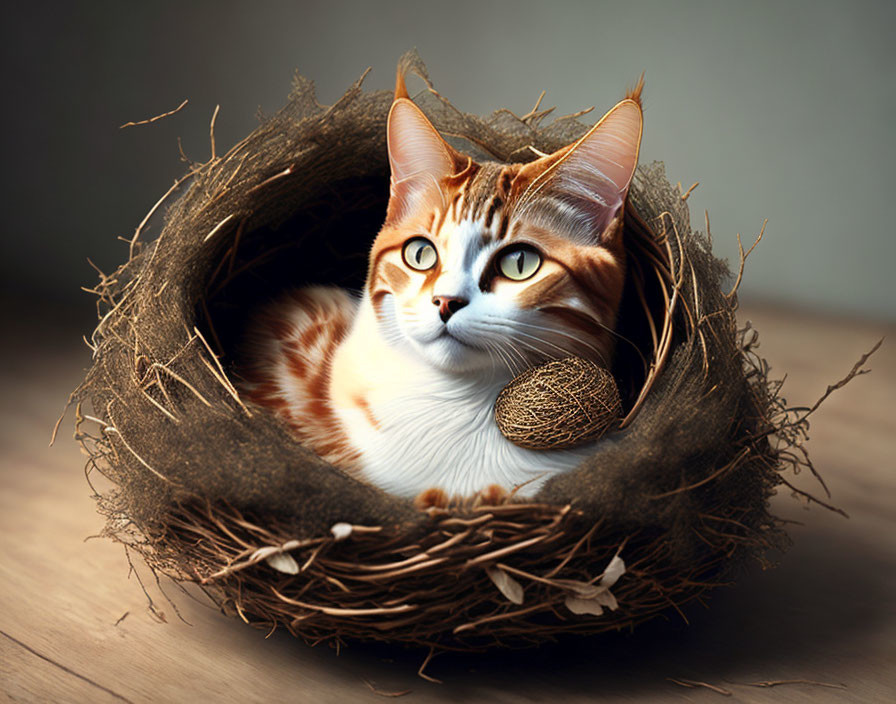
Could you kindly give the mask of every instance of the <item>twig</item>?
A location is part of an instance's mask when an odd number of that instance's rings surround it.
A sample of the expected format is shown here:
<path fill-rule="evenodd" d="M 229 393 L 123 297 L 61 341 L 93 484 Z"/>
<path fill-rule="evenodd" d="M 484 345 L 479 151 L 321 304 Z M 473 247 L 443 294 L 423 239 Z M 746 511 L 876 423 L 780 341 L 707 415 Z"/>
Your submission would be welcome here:
<path fill-rule="evenodd" d="M 158 570 L 151 570 L 152 573 L 159 591 L 172 608 L 179 620 L 188 626 L 192 626 L 193 624 L 186 620 L 181 613 L 177 605 L 167 594 L 162 587 Z M 182 591 L 187 591 L 182 588 L 181 586 Z M 176 581 L 174 583 L 179 586 Z"/>
<path fill-rule="evenodd" d="M 55 424 L 53 429 L 49 446 L 53 446 L 55 442 L 60 426 L 69 408 L 73 402 L 76 392 L 72 392 L 69 396 L 65 404 L 62 412 Z M 90 346 L 89 342 L 87 346 Z"/>
<path fill-rule="evenodd" d="M 536 101 L 536 102 L 532 109 L 526 114 L 518 118 L 522 122 L 526 122 L 534 117 L 538 114 L 538 110 L 542 101 L 546 94 L 546 90 L 542 90 Z M 555 108 L 551 108 L 548 112 Z"/>
<path fill-rule="evenodd" d="M 769 688 L 784 685 L 804 684 L 839 689 L 847 689 L 846 685 L 835 683 L 830 683 L 801 679 L 796 679 L 792 680 L 776 680 L 746 683 L 735 683 L 747 686 Z"/>
<path fill-rule="evenodd" d="M 213 340 L 222 357 L 224 348 L 214 325 L 205 295 L 203 294 L 200 298 L 200 304 Z"/>
<path fill-rule="evenodd" d="M 803 490 L 798 488 L 782 476 L 779 475 L 779 479 L 783 483 L 795 493 L 802 496 L 808 500 L 808 501 L 816 503 L 847 518 L 850 518 L 846 511 L 826 502 Z"/>
<path fill-rule="evenodd" d="M 149 387 L 155 384 L 154 379 L 145 387 L 140 387 L 139 389 L 142 395 L 152 404 L 174 423 L 179 425 L 180 420 L 170 411 L 163 406 L 150 395 L 147 390 Z"/>
<path fill-rule="evenodd" d="M 164 613 L 158 609 L 154 601 L 149 593 L 133 563 L 130 553 L 129 546 L 125 544 L 125 555 L 129 566 L 128 579 L 132 573 L 136 579 L 148 602 L 147 607 L 152 616 L 162 623 L 167 623 Z M 151 571 L 155 571 L 150 568 Z"/>
<path fill-rule="evenodd" d="M 683 194 L 680 197 L 682 201 L 686 201 L 699 184 L 699 181 L 697 181 Z"/>
<path fill-rule="evenodd" d="M 630 424 L 638 414 L 658 376 L 664 368 L 667 357 L 672 346 L 673 332 L 673 320 L 682 285 L 683 274 L 681 270 L 682 265 L 680 261 L 677 272 L 672 269 L 674 258 L 669 238 L 664 227 L 663 239 L 670 268 L 667 275 L 671 280 L 672 292 L 670 296 L 666 285 L 667 281 L 660 269 L 655 269 L 661 290 L 665 300 L 665 316 L 658 347 L 655 351 L 655 360 L 651 365 L 648 375 L 633 406 L 619 425 L 620 430 Z M 672 230 L 678 242 L 679 250 L 683 255 L 683 246 L 671 213 L 666 211 L 659 216 L 664 219 L 667 214 L 672 222 Z"/>
<path fill-rule="evenodd" d="M 402 604 L 395 607 L 356 608 L 339 608 L 313 604 L 308 603 L 289 598 L 277 591 L 273 586 L 269 588 L 279 599 L 288 604 L 334 616 L 370 616 L 397 613 L 401 613 L 417 609 L 418 607 L 412 604 Z"/>
<path fill-rule="evenodd" d="M 578 540 L 572 548 L 558 565 L 545 575 L 546 578 L 551 578 L 558 574 L 579 550 L 581 546 L 591 538 L 599 526 L 601 525 L 602 521 L 598 521 Z"/>
<path fill-rule="evenodd" d="M 386 692 L 375 687 L 373 683 L 366 679 L 362 678 L 362 680 L 367 687 L 376 695 L 389 698 L 396 698 L 404 696 L 412 692 L 412 690 L 405 690 L 394 692 Z"/>
<path fill-rule="evenodd" d="M 140 463 L 152 473 L 164 481 L 170 484 L 174 484 L 174 482 L 156 470 L 145 461 L 126 441 L 118 429 L 110 425 L 108 425 L 102 429 L 105 434 L 112 433 L 116 434 L 123 445 Z"/>
<path fill-rule="evenodd" d="M 128 127 L 149 124 L 155 122 L 169 116 L 173 115 L 178 112 L 187 105 L 189 99 L 185 99 L 177 108 L 145 120 L 128 122 L 120 125 L 119 130 Z"/>
<path fill-rule="evenodd" d="M 230 276 L 233 271 L 239 245 L 247 223 L 249 215 L 243 217 L 237 227 L 236 233 L 231 247 L 229 260 L 227 268 L 227 275 Z"/>
<path fill-rule="evenodd" d="M 565 120 L 572 120 L 590 113 L 595 109 L 595 106 L 590 106 L 590 107 L 568 114 L 560 116 L 555 118 L 552 124 Z"/>
<path fill-rule="evenodd" d="M 518 551 L 524 549 L 544 540 L 549 536 L 546 535 L 540 535 L 520 542 L 488 553 L 483 554 L 469 560 L 465 563 L 464 568 L 468 568 L 481 563 L 490 561 Z"/>
<path fill-rule="evenodd" d="M 742 245 L 740 233 L 737 234 L 737 239 L 739 250 L 739 270 L 734 285 L 728 294 L 724 294 L 726 298 L 730 298 L 736 294 L 742 279 L 745 263 L 747 258 L 750 254 L 760 242 L 764 234 L 768 219 L 765 219 L 758 235 L 752 246 L 745 253 Z"/>
<path fill-rule="evenodd" d="M 235 213 L 231 213 L 216 224 L 212 230 L 203 238 L 203 243 L 207 242 L 235 217 Z"/>
<path fill-rule="evenodd" d="M 134 254 L 134 249 L 139 236 L 148 221 L 156 211 L 168 198 L 175 191 L 188 179 L 198 173 L 196 168 L 178 179 L 176 179 L 174 183 L 164 195 L 155 203 L 137 227 L 129 243 L 129 258 L 133 258 Z"/>
<path fill-rule="evenodd" d="M 545 608 L 550 605 L 550 601 L 543 601 L 525 608 L 492 615 L 459 625 L 452 630 L 452 633 L 457 634 L 477 627 L 484 624 L 514 618 L 534 612 Z"/>
<path fill-rule="evenodd" d="M 212 407 L 212 405 L 196 388 L 185 379 L 164 365 L 158 362 L 154 362 L 151 367 L 151 369 L 160 369 L 191 391 L 202 403 L 208 407 Z"/>
<path fill-rule="evenodd" d="M 269 184 L 294 173 L 297 167 L 297 163 L 293 163 L 288 167 L 257 184 L 251 188 L 249 190 L 247 194 L 251 195 Z"/>
<path fill-rule="evenodd" d="M 824 401 L 835 391 L 845 386 L 854 377 L 868 373 L 870 370 L 861 369 L 865 363 L 880 347 L 883 341 L 882 337 L 867 353 L 863 354 L 850 371 L 844 378 L 832 385 L 828 386 L 825 392 L 816 402 L 812 407 L 808 409 L 800 419 L 802 421 L 817 410 Z"/>
<path fill-rule="evenodd" d="M 650 500 L 655 500 L 668 497 L 682 492 L 689 491 L 704 485 L 715 479 L 719 476 L 737 465 L 750 451 L 750 447 L 744 447 L 731 461 L 700 481 L 692 484 L 659 494 L 645 497 Z"/>
<path fill-rule="evenodd" d="M 431 682 L 439 684 L 443 684 L 443 681 L 426 674 L 424 671 L 436 653 L 434 646 L 431 646 L 429 652 L 417 672 L 418 676 Z"/>
<path fill-rule="evenodd" d="M 220 105 L 217 105 L 213 113 L 210 123 L 210 137 L 211 157 L 211 161 L 215 161 L 217 157 L 216 156 L 215 126 L 216 119 L 219 113 Z"/>
<path fill-rule="evenodd" d="M 193 160 L 192 160 L 186 155 L 183 146 L 182 139 L 179 135 L 177 139 L 178 149 L 181 161 L 188 164 L 192 167 L 194 164 Z"/>
<path fill-rule="evenodd" d="M 689 688 L 702 687 L 709 689 L 725 696 L 732 696 L 733 692 L 729 690 L 704 682 L 686 679 L 679 679 L 667 677 L 667 680 L 677 685 Z"/>

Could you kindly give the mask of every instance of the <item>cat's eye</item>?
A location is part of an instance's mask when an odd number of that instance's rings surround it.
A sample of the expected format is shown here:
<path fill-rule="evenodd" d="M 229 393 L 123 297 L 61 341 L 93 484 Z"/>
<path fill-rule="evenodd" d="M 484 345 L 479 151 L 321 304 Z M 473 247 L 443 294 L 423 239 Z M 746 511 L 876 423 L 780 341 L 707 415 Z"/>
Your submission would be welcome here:
<path fill-rule="evenodd" d="M 531 247 L 515 247 L 500 254 L 497 263 L 498 271 L 504 276 L 512 280 L 519 281 L 531 278 L 539 269 L 542 261 L 541 255 Z"/>
<path fill-rule="evenodd" d="M 434 246 L 429 240 L 421 237 L 417 237 L 408 241 L 404 246 L 402 253 L 404 261 L 410 268 L 421 271 L 429 270 L 434 267 L 438 259 L 438 256 Z"/>

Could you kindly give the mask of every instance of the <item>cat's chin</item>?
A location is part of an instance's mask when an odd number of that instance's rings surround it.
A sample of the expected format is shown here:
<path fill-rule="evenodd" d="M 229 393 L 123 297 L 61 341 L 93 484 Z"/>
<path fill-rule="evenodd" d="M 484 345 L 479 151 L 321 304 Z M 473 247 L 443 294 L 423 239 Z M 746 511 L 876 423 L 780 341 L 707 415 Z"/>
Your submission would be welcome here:
<path fill-rule="evenodd" d="M 425 361 L 435 368 L 446 372 L 458 374 L 470 374 L 489 371 L 493 369 L 494 363 L 488 352 L 466 343 L 446 332 L 433 339 L 417 346 Z"/>

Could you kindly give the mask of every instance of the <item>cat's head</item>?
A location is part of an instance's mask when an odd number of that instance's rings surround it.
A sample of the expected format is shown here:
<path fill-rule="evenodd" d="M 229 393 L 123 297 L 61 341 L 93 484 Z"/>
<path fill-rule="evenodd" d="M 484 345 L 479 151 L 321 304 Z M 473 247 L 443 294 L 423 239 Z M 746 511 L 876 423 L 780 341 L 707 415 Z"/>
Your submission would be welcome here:
<path fill-rule="evenodd" d="M 418 107 L 405 96 L 395 99 L 388 118 L 387 136 L 391 173 L 391 193 L 386 220 L 372 247 L 367 287 L 381 333 L 390 344 L 412 351 L 440 370 L 465 374 L 494 369 L 513 374 L 546 359 L 577 355 L 609 366 L 614 345 L 613 330 L 624 283 L 623 214 L 628 188 L 637 163 L 642 127 L 641 102 L 636 94 L 618 103 L 582 139 L 526 164 L 477 163 L 445 142 Z"/>

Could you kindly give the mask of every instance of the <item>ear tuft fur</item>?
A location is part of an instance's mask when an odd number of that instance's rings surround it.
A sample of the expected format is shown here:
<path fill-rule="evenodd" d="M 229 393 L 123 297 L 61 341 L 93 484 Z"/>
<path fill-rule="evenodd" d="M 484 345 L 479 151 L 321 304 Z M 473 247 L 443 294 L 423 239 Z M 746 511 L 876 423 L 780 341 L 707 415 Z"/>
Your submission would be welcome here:
<path fill-rule="evenodd" d="M 396 81 L 393 101 L 401 98 L 405 98 L 409 99 L 409 95 L 407 89 L 405 81 L 405 75 L 408 69 L 408 61 L 401 60 L 398 64 L 396 72 Z"/>
<path fill-rule="evenodd" d="M 637 103 L 639 107 L 643 108 L 642 94 L 645 82 L 645 72 L 642 72 L 634 87 L 627 90 L 625 97 L 626 99 L 630 99 Z"/>

